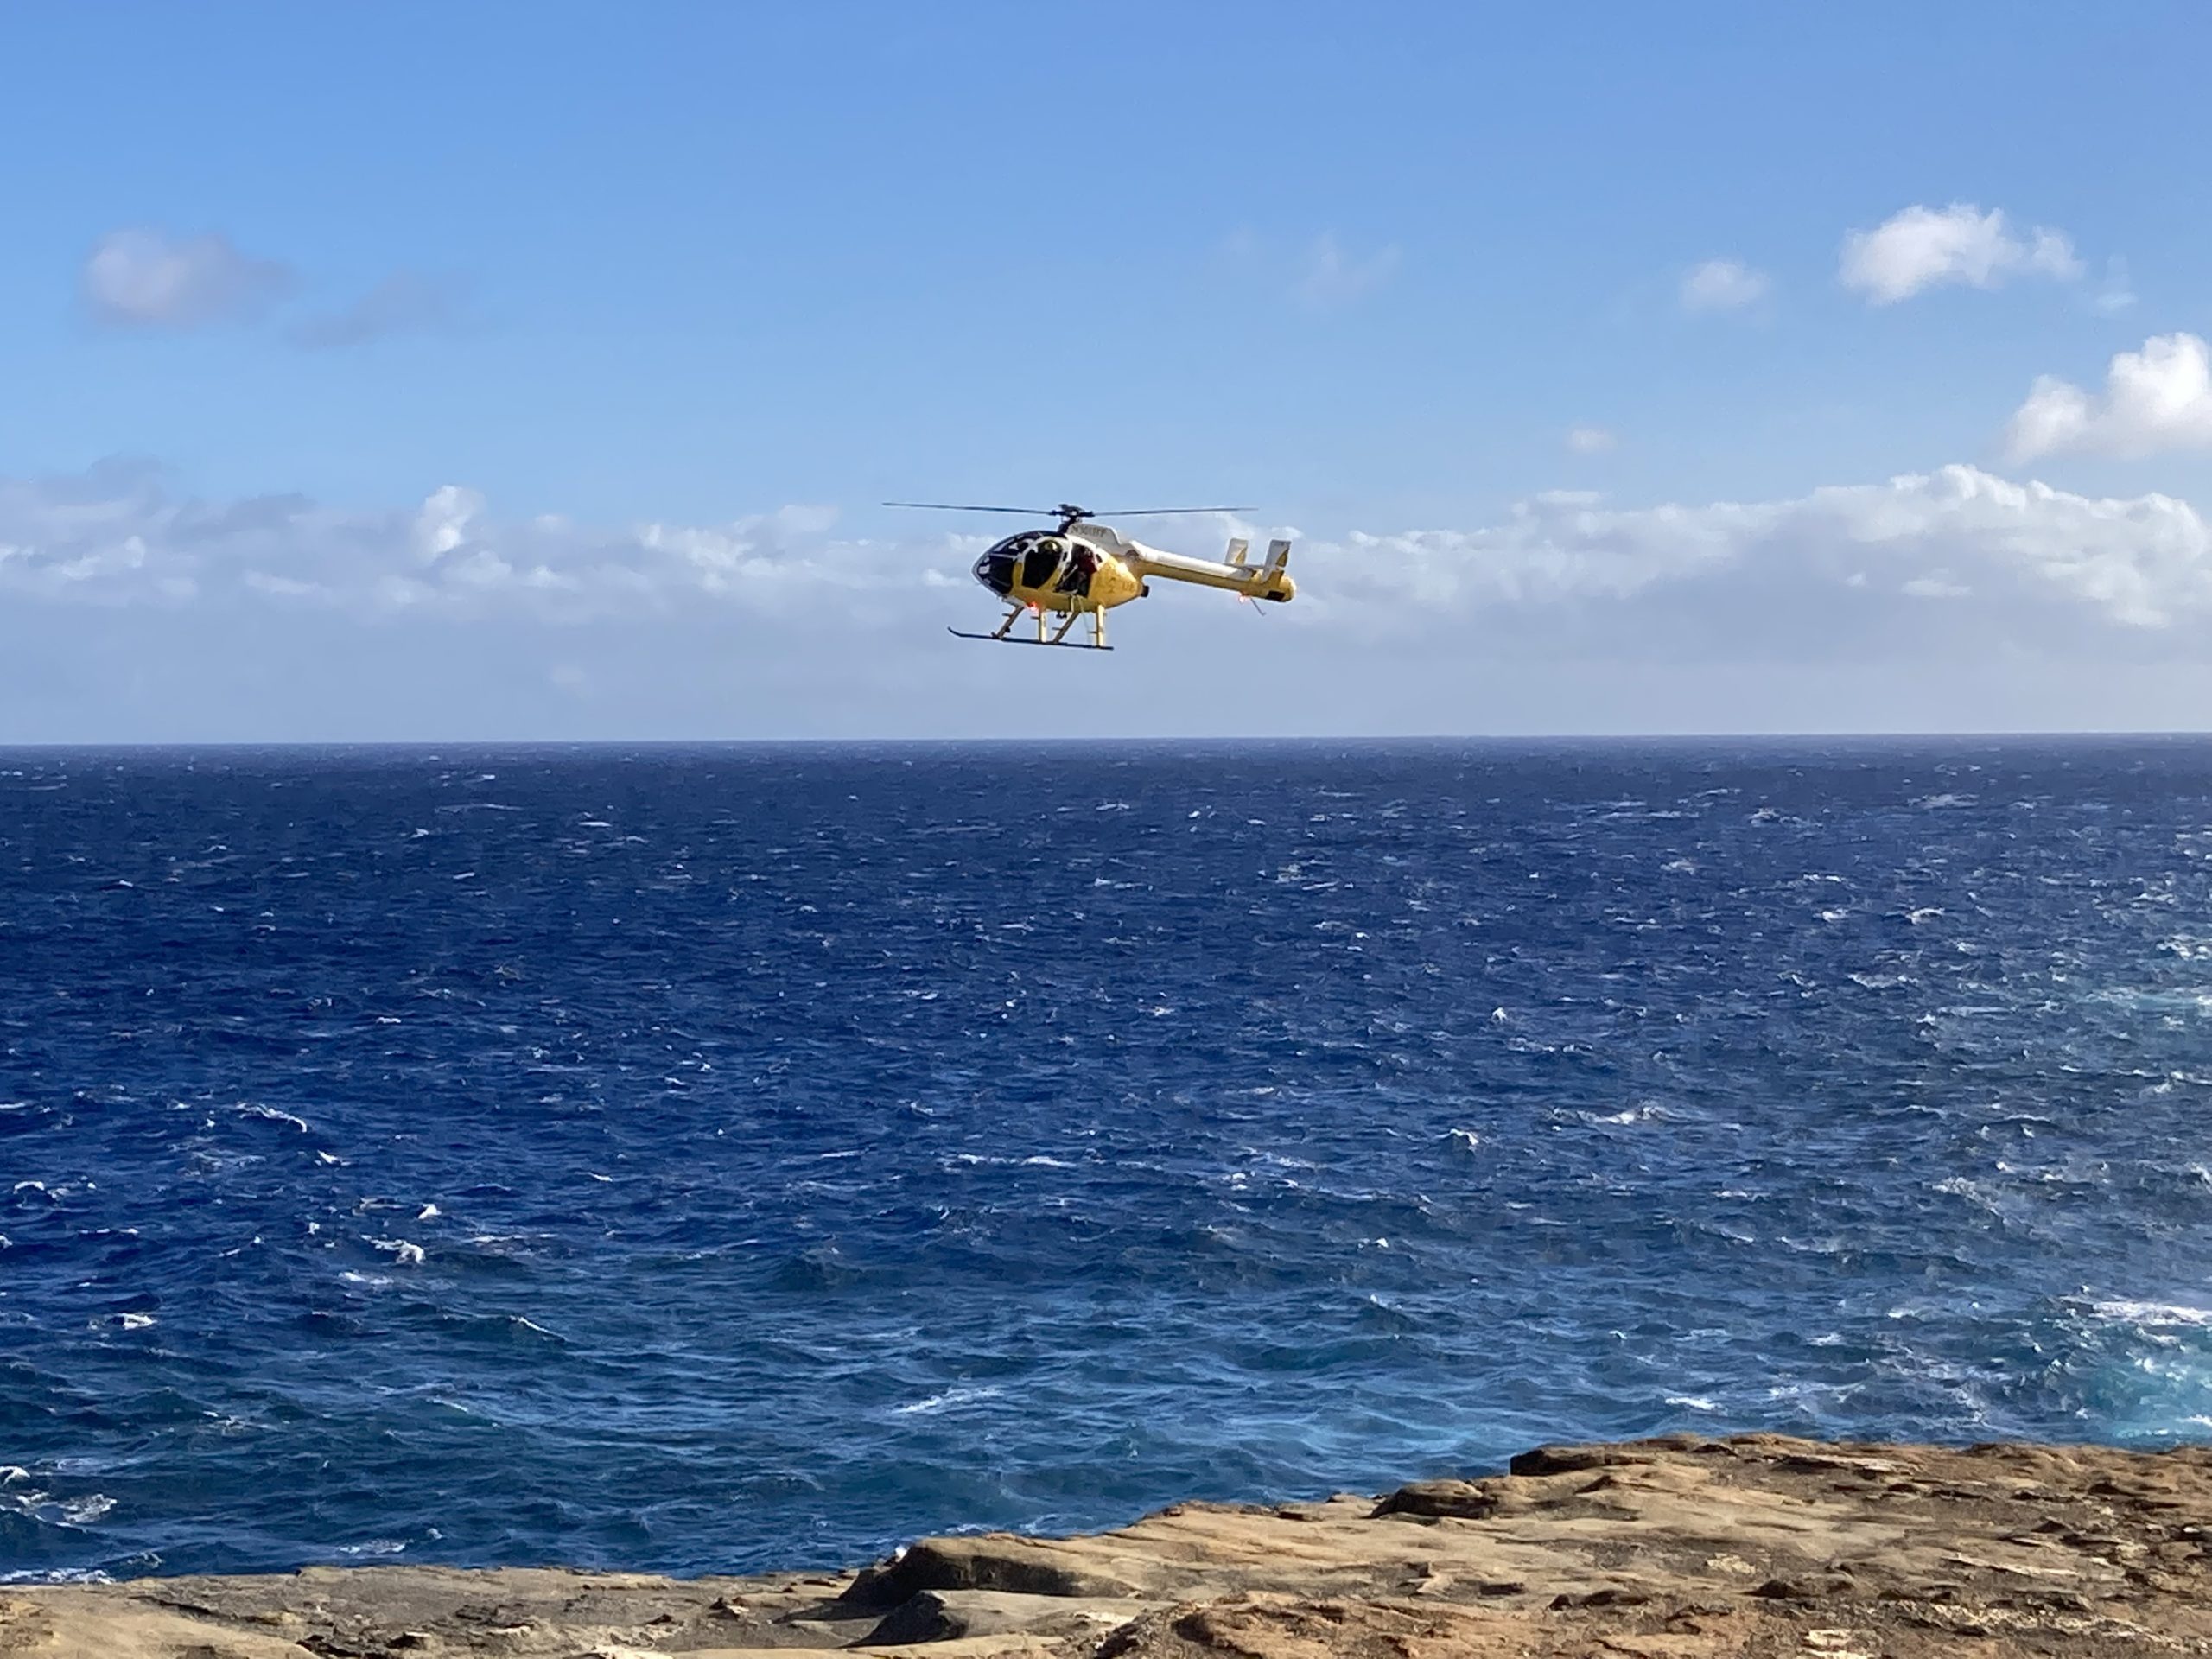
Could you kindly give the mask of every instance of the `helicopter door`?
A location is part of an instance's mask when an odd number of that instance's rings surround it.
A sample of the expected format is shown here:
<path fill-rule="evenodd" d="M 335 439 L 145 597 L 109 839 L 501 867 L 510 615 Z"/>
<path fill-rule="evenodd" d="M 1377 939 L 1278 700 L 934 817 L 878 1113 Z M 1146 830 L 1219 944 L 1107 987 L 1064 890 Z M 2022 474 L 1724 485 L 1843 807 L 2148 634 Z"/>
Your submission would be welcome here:
<path fill-rule="evenodd" d="M 1055 585 L 1057 592 L 1079 596 L 1088 596 L 1092 579 L 1098 567 L 1098 556 L 1094 550 L 1078 542 L 1075 543 Z"/>

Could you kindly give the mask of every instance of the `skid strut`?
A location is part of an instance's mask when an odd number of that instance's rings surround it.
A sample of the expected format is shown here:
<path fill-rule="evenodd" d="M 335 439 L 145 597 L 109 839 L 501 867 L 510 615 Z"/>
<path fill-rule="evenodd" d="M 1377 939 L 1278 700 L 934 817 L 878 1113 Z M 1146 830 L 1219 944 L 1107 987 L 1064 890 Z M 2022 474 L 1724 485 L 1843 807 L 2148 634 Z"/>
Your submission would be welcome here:
<path fill-rule="evenodd" d="M 999 643 L 1088 651 L 1113 649 L 1107 642 L 1103 607 L 1084 607 L 1070 612 L 1056 630 L 1049 630 L 1042 609 L 1037 612 L 1036 634 L 1033 639 L 1013 633 L 1014 626 L 1029 607 L 1014 607 L 991 633 L 981 633 L 949 627 L 948 632 L 958 638 Z M 1090 639 L 1084 640 L 1069 638 L 1079 620 L 1086 613 L 1091 620 Z"/>

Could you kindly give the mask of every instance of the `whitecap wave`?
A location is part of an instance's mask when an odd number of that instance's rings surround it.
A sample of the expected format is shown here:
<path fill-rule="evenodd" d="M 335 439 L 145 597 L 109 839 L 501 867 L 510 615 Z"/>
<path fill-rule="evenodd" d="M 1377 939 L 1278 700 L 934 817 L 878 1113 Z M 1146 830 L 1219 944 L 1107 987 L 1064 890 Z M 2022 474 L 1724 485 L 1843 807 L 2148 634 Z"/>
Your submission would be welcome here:
<path fill-rule="evenodd" d="M 957 1388 L 893 1408 L 894 1414 L 905 1416 L 932 1414 L 952 1407 L 997 1397 L 1003 1392 L 996 1387 Z"/>
<path fill-rule="evenodd" d="M 242 1103 L 238 1109 L 241 1115 L 289 1125 L 303 1133 L 311 1133 L 311 1126 L 303 1119 L 295 1115 L 257 1103 Z"/>
<path fill-rule="evenodd" d="M 2142 1329 L 2212 1328 L 2212 1309 L 2145 1300 L 2117 1299 L 2095 1301 L 2090 1304 L 2091 1312 L 2101 1319 Z"/>

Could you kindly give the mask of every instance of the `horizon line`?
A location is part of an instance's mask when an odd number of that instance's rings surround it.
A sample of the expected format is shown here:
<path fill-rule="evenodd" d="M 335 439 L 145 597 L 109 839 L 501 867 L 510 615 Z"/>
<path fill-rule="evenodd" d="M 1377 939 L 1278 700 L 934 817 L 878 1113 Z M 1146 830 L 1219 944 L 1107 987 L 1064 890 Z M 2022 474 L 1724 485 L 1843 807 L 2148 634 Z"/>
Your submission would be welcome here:
<path fill-rule="evenodd" d="M 2158 728 L 1773 731 L 1210 734 L 855 736 L 633 737 L 260 738 L 46 740 L 0 740 L 0 753 L 321 750 L 541 749 L 671 749 L 938 747 L 1068 748 L 1173 745 L 1280 747 L 1329 744 L 1376 747 L 1414 744 L 1586 745 L 1590 744 L 2013 742 L 2171 741 L 2212 738 L 2212 728 Z"/>

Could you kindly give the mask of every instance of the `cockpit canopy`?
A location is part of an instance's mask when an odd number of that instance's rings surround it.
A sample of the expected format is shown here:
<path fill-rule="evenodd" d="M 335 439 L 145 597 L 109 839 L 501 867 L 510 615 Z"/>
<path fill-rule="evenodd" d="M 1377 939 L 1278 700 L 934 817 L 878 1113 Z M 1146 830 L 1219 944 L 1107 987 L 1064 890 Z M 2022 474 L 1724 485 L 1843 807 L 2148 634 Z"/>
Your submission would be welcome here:
<path fill-rule="evenodd" d="M 1097 561 L 1095 552 L 1078 540 L 1061 533 L 1047 531 L 1025 532 L 1008 537 L 993 546 L 976 562 L 972 571 L 977 581 L 997 595 L 1007 596 L 1016 584 L 1034 591 L 1052 588 L 1072 593 L 1086 592 Z"/>

